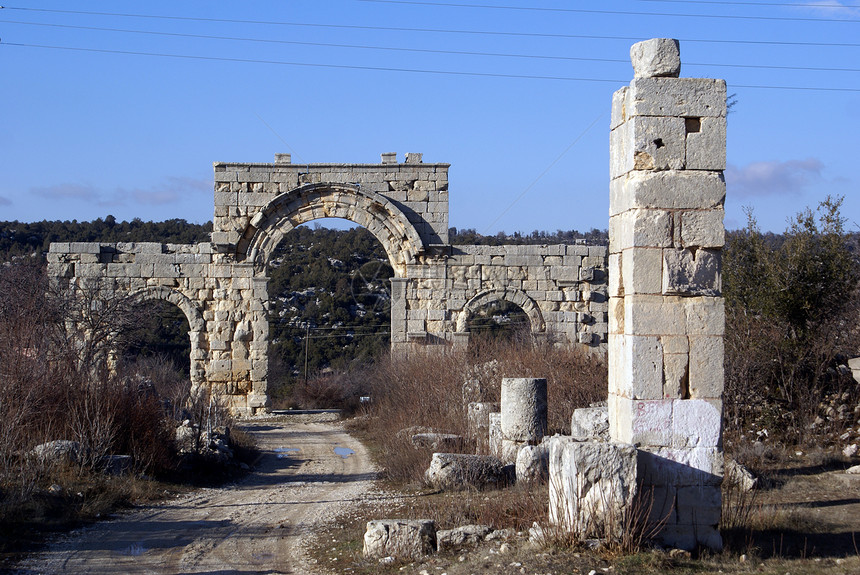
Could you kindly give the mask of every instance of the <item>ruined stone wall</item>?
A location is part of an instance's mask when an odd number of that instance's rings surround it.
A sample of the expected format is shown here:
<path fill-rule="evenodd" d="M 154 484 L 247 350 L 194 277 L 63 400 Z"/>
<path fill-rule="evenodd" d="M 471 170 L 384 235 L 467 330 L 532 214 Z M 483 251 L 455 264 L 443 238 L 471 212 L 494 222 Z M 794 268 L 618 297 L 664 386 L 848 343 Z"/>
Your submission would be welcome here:
<path fill-rule="evenodd" d="M 495 301 L 507 301 L 521 307 L 529 318 L 531 332 L 536 337 L 572 344 L 577 343 L 605 350 L 608 310 L 606 264 L 607 247 L 580 245 L 451 246 L 419 259 L 419 263 L 407 266 L 406 303 L 402 311 L 407 322 L 406 341 L 425 341 L 428 334 L 442 334 L 445 341 L 461 344 L 466 343 L 468 321 L 480 307 Z"/>
<path fill-rule="evenodd" d="M 323 217 L 343 217 L 368 229 L 384 246 L 396 275 L 392 278 L 391 347 L 396 354 L 436 345 L 465 346 L 468 342 L 468 319 L 483 305 L 504 299 L 527 312 L 533 337 L 605 351 L 608 327 L 606 248 L 602 246 L 447 246 L 448 210 L 448 164 L 422 164 L 420 154 L 406 154 L 406 163 L 397 163 L 395 154 L 382 154 L 382 164 L 290 164 L 288 155 L 278 154 L 273 164 L 215 164 L 215 203 L 213 241 L 196 245 L 173 245 L 153 243 L 80 244 L 52 244 L 49 253 L 49 274 L 73 287 L 99 280 L 107 289 L 141 298 L 163 298 L 181 307 L 192 326 L 192 380 L 195 386 L 209 386 L 239 412 L 252 413 L 267 406 L 268 293 L 267 264 L 275 249 L 297 225 Z"/>

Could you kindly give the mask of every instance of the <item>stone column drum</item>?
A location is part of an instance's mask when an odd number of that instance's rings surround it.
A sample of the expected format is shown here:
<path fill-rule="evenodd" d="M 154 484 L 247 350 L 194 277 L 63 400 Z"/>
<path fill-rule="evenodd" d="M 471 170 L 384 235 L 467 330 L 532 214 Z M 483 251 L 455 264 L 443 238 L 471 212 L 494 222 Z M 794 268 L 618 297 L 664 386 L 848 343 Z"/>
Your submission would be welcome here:
<path fill-rule="evenodd" d="M 653 497 L 652 520 L 662 523 L 661 539 L 667 544 L 686 549 L 702 546 L 718 549 L 723 545 L 717 528 L 720 519 L 722 466 L 721 424 L 722 420 L 724 307 L 721 292 L 721 253 L 724 241 L 726 86 L 723 80 L 680 78 L 680 54 L 677 40 L 655 39 L 635 44 L 630 52 L 636 78 L 613 95 L 611 127 L 610 248 L 609 420 L 611 440 L 638 445 L 638 477 L 645 494 Z"/>
<path fill-rule="evenodd" d="M 547 384 L 544 378 L 503 378 L 501 386 L 501 406 L 502 460 L 514 464 L 519 449 L 526 445 L 535 445 L 541 441 L 547 430 Z"/>

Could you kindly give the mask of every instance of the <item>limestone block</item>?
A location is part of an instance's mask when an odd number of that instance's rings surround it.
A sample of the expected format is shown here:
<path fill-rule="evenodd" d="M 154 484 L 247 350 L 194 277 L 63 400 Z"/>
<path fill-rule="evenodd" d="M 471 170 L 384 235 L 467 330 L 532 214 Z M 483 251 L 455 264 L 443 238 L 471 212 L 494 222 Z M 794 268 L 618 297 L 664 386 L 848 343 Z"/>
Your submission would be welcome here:
<path fill-rule="evenodd" d="M 686 335 L 686 319 L 682 298 L 675 296 L 634 295 L 624 296 L 624 318 L 625 326 L 624 333 L 634 335 Z"/>
<path fill-rule="evenodd" d="M 690 336 L 690 359 L 689 390 L 691 397 L 705 399 L 721 399 L 724 386 L 724 339 L 719 336 Z"/>
<path fill-rule="evenodd" d="M 628 119 L 624 126 L 628 127 L 625 136 L 632 139 L 622 148 L 623 156 L 621 165 L 624 173 L 634 170 L 680 170 L 684 168 L 686 156 L 686 141 L 687 137 L 684 118 L 640 116 Z"/>
<path fill-rule="evenodd" d="M 641 399 L 654 400 L 663 398 L 663 351 L 659 336 L 640 336 L 626 335 L 623 340 L 621 350 L 622 356 L 616 360 L 618 371 L 615 375 L 621 379 L 614 381 L 614 391 L 619 395 L 632 399 Z"/>
<path fill-rule="evenodd" d="M 680 247 L 720 248 L 725 244 L 724 210 L 720 209 L 685 211 L 676 215 L 680 229 Z"/>
<path fill-rule="evenodd" d="M 490 414 L 499 412 L 500 406 L 498 403 L 490 402 L 469 402 L 467 412 L 467 426 L 470 437 L 478 439 L 480 443 L 487 444 L 489 435 L 490 419 Z"/>
<path fill-rule="evenodd" d="M 673 442 L 673 448 L 719 447 L 721 443 L 722 414 L 716 407 L 707 401 L 694 399 L 676 399 L 673 405 L 673 418 L 672 422 Z"/>
<path fill-rule="evenodd" d="M 489 455 L 479 455 L 444 453 L 434 453 L 429 467 L 426 471 L 424 477 L 426 483 L 433 488 L 446 490 L 479 489 L 492 487 L 499 488 L 509 484 L 513 478 L 510 471 L 499 458 Z"/>
<path fill-rule="evenodd" d="M 631 248 L 623 251 L 621 276 L 623 281 L 623 294 L 662 294 L 662 285 L 663 257 L 662 250 L 658 248 Z"/>
<path fill-rule="evenodd" d="M 673 485 L 678 487 L 703 485 L 718 486 L 722 483 L 723 467 L 723 458 L 721 450 L 715 447 L 685 448 L 658 447 L 642 445 L 639 450 L 638 459 L 639 479 L 648 485 Z"/>
<path fill-rule="evenodd" d="M 653 400 L 636 400 L 616 395 L 610 393 L 609 400 L 610 432 L 612 440 L 646 446 L 670 447 L 672 443 L 672 413 L 673 399 Z"/>
<path fill-rule="evenodd" d="M 719 297 L 692 297 L 683 299 L 686 326 L 688 335 L 699 335 L 722 336 L 725 331 L 725 312 L 724 299 Z"/>
<path fill-rule="evenodd" d="M 364 557 L 380 559 L 387 557 L 414 559 L 419 559 L 436 551 L 436 530 L 434 520 L 375 520 L 367 523 L 364 539 L 363 553 Z"/>
<path fill-rule="evenodd" d="M 613 94 L 612 101 L 610 125 L 610 130 L 613 130 L 626 121 L 627 118 L 626 105 L 629 87 L 625 86 L 618 90 Z"/>
<path fill-rule="evenodd" d="M 698 172 L 682 170 L 655 171 L 640 171 L 630 172 L 624 177 L 614 179 L 610 185 L 610 217 L 631 209 L 710 209 L 722 207 L 725 200 L 726 189 L 723 176 L 716 172 Z"/>
<path fill-rule="evenodd" d="M 667 353 L 664 348 L 663 361 L 663 398 L 674 398 L 683 397 L 687 391 L 689 383 L 689 356 L 688 352 L 678 353 Z"/>
<path fill-rule="evenodd" d="M 536 443 L 542 439 L 547 429 L 547 390 L 546 379 L 540 378 L 503 378 L 501 386 L 501 429 L 503 438 L 510 440 Z"/>
<path fill-rule="evenodd" d="M 437 531 L 437 547 L 440 552 L 449 552 L 465 546 L 475 546 L 486 538 L 493 530 L 489 525 L 466 525 L 458 528 Z"/>
<path fill-rule="evenodd" d="M 519 453 L 522 448 L 528 444 L 527 442 L 507 439 L 502 435 L 497 453 L 493 454 L 500 459 L 505 464 L 515 464 Z"/>
<path fill-rule="evenodd" d="M 608 407 L 591 407 L 587 408 L 578 408 L 573 411 L 571 422 L 571 435 L 575 440 L 582 441 L 609 441 L 609 422 Z"/>
<path fill-rule="evenodd" d="M 686 123 L 687 127 L 686 150 L 686 170 L 712 170 L 721 171 L 726 169 L 726 117 L 703 117 L 701 118 L 687 118 Z"/>
<path fill-rule="evenodd" d="M 663 251 L 663 295 L 685 295 L 718 296 L 721 292 L 721 254 L 719 250 L 715 250 L 691 248 L 692 249 L 667 249 Z"/>
<path fill-rule="evenodd" d="M 626 107 L 627 118 L 638 116 L 665 116 L 682 118 L 697 117 L 726 117 L 726 84 L 724 80 L 712 79 L 678 78 L 636 78 L 631 82 Z"/>
<path fill-rule="evenodd" d="M 633 209 L 611 217 L 609 222 L 610 248 L 610 253 L 616 253 L 631 247 L 670 247 L 672 243 L 672 217 L 669 211 L 655 209 Z"/>
<path fill-rule="evenodd" d="M 640 78 L 666 77 L 677 78 L 680 74 L 681 64 L 679 43 L 676 39 L 655 38 L 636 43 L 631 46 L 630 55 L 635 77 Z"/>
<path fill-rule="evenodd" d="M 722 501 L 720 489 L 713 486 L 689 486 L 679 488 L 677 492 L 678 502 L 678 523 L 695 526 L 702 525 L 709 525 L 714 526 L 718 525 L 721 517 L 721 509 Z"/>
<path fill-rule="evenodd" d="M 516 458 L 516 483 L 529 483 L 544 482 L 548 479 L 549 456 L 549 444 L 545 442 L 538 445 L 527 445 L 522 447 L 518 452 Z"/>
<path fill-rule="evenodd" d="M 619 538 L 624 520 L 632 505 L 636 491 L 637 463 L 636 447 L 628 444 L 593 442 L 578 442 L 568 437 L 555 437 L 550 442 L 549 485 L 549 518 L 551 522 L 584 537 Z"/>
<path fill-rule="evenodd" d="M 610 298 L 616 298 L 624 295 L 622 270 L 623 260 L 622 252 L 613 253 L 608 256 L 608 294 Z"/>
<path fill-rule="evenodd" d="M 489 452 L 492 455 L 501 458 L 502 450 L 501 412 L 495 412 L 489 414 L 489 428 L 488 432 Z"/>

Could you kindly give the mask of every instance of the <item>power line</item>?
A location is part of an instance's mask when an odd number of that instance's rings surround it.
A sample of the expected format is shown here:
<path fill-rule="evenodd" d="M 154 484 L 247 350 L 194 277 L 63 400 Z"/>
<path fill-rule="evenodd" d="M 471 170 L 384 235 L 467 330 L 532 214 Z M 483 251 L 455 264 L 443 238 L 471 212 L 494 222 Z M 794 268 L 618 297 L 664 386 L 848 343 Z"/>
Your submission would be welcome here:
<path fill-rule="evenodd" d="M 620 85 L 627 84 L 626 80 L 558 76 L 477 72 L 372 66 L 299 62 L 245 58 L 235 58 L 134 51 L 88 48 L 7 42 L 3 42 L 0 46 L 49 49 L 78 52 L 158 57 L 221 62 L 246 63 L 334 69 L 345 69 L 365 71 L 399 72 L 466 77 L 475 77 L 578 82 L 609 83 Z M 810 86 L 778 86 L 731 84 L 736 88 L 837 92 L 855 93 L 860 92 L 860 88 L 849 88 Z"/>
<path fill-rule="evenodd" d="M 770 16 L 755 16 L 704 14 L 690 14 L 655 12 L 646 12 L 610 10 L 564 8 L 555 8 L 524 6 L 501 6 L 482 4 L 474 4 L 443 2 L 431 2 L 416 0 L 356 0 L 357 2 L 445 7 L 471 8 L 504 10 L 567 13 L 576 13 L 617 15 L 674 17 L 745 20 L 821 22 L 834 23 L 858 23 L 860 20 L 837 19 Z"/>
<path fill-rule="evenodd" d="M 604 40 L 637 41 L 649 39 L 642 36 L 620 36 L 567 34 L 473 30 L 425 28 L 395 27 L 356 25 L 304 23 L 298 22 L 208 18 L 101 12 L 27 8 L 5 6 L 3 9 L 67 14 L 88 15 L 167 20 L 239 24 L 268 25 L 299 27 L 401 32 L 457 34 L 472 35 L 566 39 L 593 39 Z M 860 47 L 860 43 L 784 41 L 710 39 L 678 38 L 680 42 L 696 43 L 766 45 L 781 46 Z"/>
<path fill-rule="evenodd" d="M 256 38 L 153 31 L 103 27 L 28 22 L 9 20 L 0 20 L 0 22 L 23 25 L 69 29 L 110 32 L 185 38 L 293 45 L 402 52 L 489 57 L 496 57 L 564 61 L 580 61 L 629 64 L 629 59 L 583 57 L 491 52 L 432 49 L 366 45 Z M 684 62 L 686 66 L 720 67 L 733 68 L 764 69 L 804 71 L 848 72 L 860 72 L 860 68 L 838 68 L 803 66 L 786 66 L 720 63 Z"/>
<path fill-rule="evenodd" d="M 527 75 L 481 72 L 463 72 L 459 71 L 371 66 L 298 62 L 244 58 L 235 58 L 193 55 L 103 49 L 5 42 L 1 46 L 10 46 L 96 53 L 160 57 L 196 60 L 293 66 L 359 70 L 368 71 L 403 72 L 424 74 L 517 79 L 529 79 L 607 83 L 622 84 L 626 82 L 620 80 L 591 78 L 583 78 L 556 76 Z"/>
<path fill-rule="evenodd" d="M 635 0 L 640 2 L 663 3 L 697 4 L 718 5 L 735 5 L 757 7 L 777 7 L 806 8 L 819 9 L 823 8 L 834 9 L 860 9 L 860 6 L 849 6 L 833 3 L 828 4 L 824 3 L 820 4 L 784 3 L 779 2 L 775 3 L 749 2 L 722 0 L 697 0 L 693 1 L 689 0 Z"/>

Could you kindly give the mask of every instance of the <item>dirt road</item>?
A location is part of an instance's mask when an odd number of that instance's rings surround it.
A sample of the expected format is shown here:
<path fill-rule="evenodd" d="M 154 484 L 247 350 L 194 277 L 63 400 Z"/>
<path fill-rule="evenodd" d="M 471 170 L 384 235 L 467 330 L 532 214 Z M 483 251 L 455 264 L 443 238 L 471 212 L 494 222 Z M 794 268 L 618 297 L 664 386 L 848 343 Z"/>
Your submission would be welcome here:
<path fill-rule="evenodd" d="M 249 476 L 237 485 L 215 489 L 206 489 L 157 506 L 143 508 L 89 528 L 63 541 L 58 542 L 20 566 L 19 573 L 130 574 L 185 574 L 314 573 L 315 569 L 303 557 L 302 540 L 370 486 L 375 475 L 364 446 L 348 435 L 338 423 L 316 416 L 271 417 L 243 424 L 245 429 L 256 436 L 262 456 Z"/>

